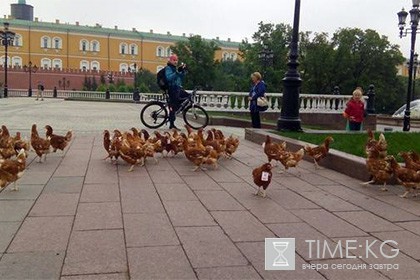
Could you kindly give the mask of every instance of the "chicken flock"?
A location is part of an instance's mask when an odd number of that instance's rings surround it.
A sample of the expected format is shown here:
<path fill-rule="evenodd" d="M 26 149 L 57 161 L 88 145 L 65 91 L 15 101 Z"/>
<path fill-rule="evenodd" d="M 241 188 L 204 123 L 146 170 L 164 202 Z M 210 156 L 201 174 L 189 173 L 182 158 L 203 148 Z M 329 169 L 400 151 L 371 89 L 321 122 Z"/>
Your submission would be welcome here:
<path fill-rule="evenodd" d="M 239 145 L 239 139 L 233 136 L 225 137 L 222 131 L 215 129 L 205 131 L 202 129 L 195 131 L 186 125 L 187 133 L 181 133 L 176 130 L 163 132 L 155 131 L 151 135 L 147 130 L 143 129 L 139 130 L 133 127 L 128 131 L 122 132 L 117 129 L 113 131 L 112 136 L 109 130 L 105 130 L 103 134 L 103 144 L 107 154 L 106 159 L 110 158 L 112 162 L 117 163 L 119 157 L 130 165 L 129 172 L 133 171 L 135 165 L 144 166 L 147 158 L 153 158 L 156 164 L 158 163 L 157 154 L 161 154 L 164 157 L 173 157 L 180 153 L 184 153 L 185 157 L 195 165 L 194 171 L 205 169 L 204 165 L 210 165 L 217 169 L 219 159 L 222 157 L 230 159 L 237 149 Z"/>
<path fill-rule="evenodd" d="M 302 160 L 305 154 L 314 160 L 315 168 L 319 168 L 318 162 L 327 156 L 331 142 L 333 142 L 333 138 L 330 136 L 326 137 L 323 142 L 319 146 L 313 147 L 308 145 L 294 152 L 287 150 L 286 142 L 278 143 L 274 143 L 269 135 L 266 135 L 265 141 L 262 145 L 264 152 L 267 157 L 268 162 L 259 167 L 254 169 L 252 173 L 254 182 L 258 188 L 258 190 L 255 194 L 266 198 L 266 190 L 271 182 L 273 165 L 271 164 L 272 160 L 280 162 L 286 171 L 290 168 L 296 168 L 301 160 Z"/>
<path fill-rule="evenodd" d="M 26 168 L 26 159 L 31 146 L 39 158 L 38 162 L 42 162 L 42 158 L 46 161 L 46 157 L 52 148 L 53 153 L 59 150 L 65 151 L 64 150 L 72 138 L 72 132 L 70 129 L 64 137 L 53 133 L 53 128 L 49 125 L 45 126 L 46 134 L 44 138 L 39 135 L 36 124 L 33 124 L 31 130 L 31 137 L 29 141 L 22 139 L 20 131 L 13 137 L 11 136 L 8 129 L 5 125 L 2 125 L 0 131 L 0 190 L 13 182 L 13 186 L 12 190 L 18 190 L 16 181 L 21 178 Z"/>
<path fill-rule="evenodd" d="M 379 138 L 375 139 L 374 133 L 370 130 L 368 130 L 368 139 L 365 146 L 365 151 L 367 155 L 366 164 L 368 170 L 371 175 L 371 180 L 361 184 L 366 185 L 373 183 L 383 184 L 381 191 L 387 191 L 386 184 L 394 177 L 398 183 L 402 185 L 405 189 L 405 193 L 401 197 L 406 198 L 410 192 L 416 197 L 420 188 L 420 154 L 415 151 L 400 152 L 399 155 L 404 159 L 405 165 L 401 166 L 397 161 L 394 156 L 388 155 L 387 151 L 388 145 L 384 135 L 380 134 Z"/>

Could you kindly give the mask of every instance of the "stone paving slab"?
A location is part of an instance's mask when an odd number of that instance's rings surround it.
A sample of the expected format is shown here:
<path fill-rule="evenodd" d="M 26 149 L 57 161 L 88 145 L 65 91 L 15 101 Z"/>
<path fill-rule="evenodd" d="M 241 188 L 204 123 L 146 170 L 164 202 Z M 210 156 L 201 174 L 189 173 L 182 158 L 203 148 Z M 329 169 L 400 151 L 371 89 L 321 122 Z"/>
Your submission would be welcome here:
<path fill-rule="evenodd" d="M 155 186 L 161 199 L 165 201 L 180 201 L 199 200 L 187 185 L 183 183 L 174 183 L 172 184 L 155 184 Z"/>
<path fill-rule="evenodd" d="M 0 203 L 0 222 L 6 222 L 23 221 L 32 206 L 34 202 L 35 201 L 19 200 L 1 200 Z M 3 190 L 3 192 L 6 192 L 8 190 Z"/>
<path fill-rule="evenodd" d="M 406 229 L 420 236 L 420 221 L 416 221 L 412 222 L 408 222 L 400 223 L 396 223 L 396 225 Z"/>
<path fill-rule="evenodd" d="M 366 232 L 373 232 L 394 231 L 398 231 L 403 229 L 369 212 L 365 211 L 358 211 L 356 212 L 344 212 L 334 213 L 338 216 Z"/>
<path fill-rule="evenodd" d="M 165 246 L 161 247 L 128 248 L 128 257 L 131 279 L 197 279 L 181 247 L 179 246 Z"/>
<path fill-rule="evenodd" d="M 266 238 L 271 238 L 276 236 L 257 219 L 247 211 L 216 211 L 211 213 L 218 223 L 227 234 L 234 242 L 253 241 L 262 241 Z"/>
<path fill-rule="evenodd" d="M 366 233 L 347 222 L 322 209 L 318 209 L 314 210 L 296 210 L 292 212 L 303 220 L 324 234 L 328 237 L 335 237 L 358 236 L 362 236 L 367 235 Z"/>
<path fill-rule="evenodd" d="M 64 258 L 64 252 L 27 252 L 21 253 L 5 254 L 0 261 L 0 279 L 59 279 L 63 260 Z"/>
<path fill-rule="evenodd" d="M 86 275 L 66 276 L 60 278 L 60 280 L 128 280 L 129 278 L 127 273 L 111 273 L 109 274 L 94 274 Z"/>
<path fill-rule="evenodd" d="M 78 194 L 71 194 L 51 193 L 41 194 L 41 195 L 35 204 L 31 211 L 29 215 L 32 216 L 71 216 L 75 215 L 76 209 L 78 204 L 79 196 Z"/>
<path fill-rule="evenodd" d="M 172 223 L 175 227 L 180 226 L 211 226 L 216 224 L 213 218 L 203 206 L 199 201 L 163 201 L 164 204 Z"/>
<path fill-rule="evenodd" d="M 70 235 L 73 219 L 72 217 L 30 217 L 25 220 L 21 228 L 16 235 L 7 252 L 9 253 L 22 252 L 44 252 L 51 251 L 56 252 L 65 251 L 67 247 L 68 239 Z"/>
<path fill-rule="evenodd" d="M 191 263 L 194 268 L 233 266 L 246 265 L 249 263 L 240 252 L 219 227 L 216 226 L 212 227 L 182 227 L 176 228 L 176 230 L 187 255 Z"/>
<path fill-rule="evenodd" d="M 89 230 L 112 229 L 122 229 L 123 227 L 121 211 L 121 206 L 119 202 L 102 202 L 98 203 L 80 203 L 78 208 L 74 226 L 74 230 Z"/>
<path fill-rule="evenodd" d="M 0 222 L 0 233 L 1 231 L 0 238 L 0 254 L 4 253 L 12 240 L 21 224 L 21 222 Z"/>
<path fill-rule="evenodd" d="M 81 195 L 80 202 L 118 202 L 120 201 L 120 197 L 119 190 L 118 186 L 114 184 L 86 184 L 83 186 L 83 190 Z"/>
<path fill-rule="evenodd" d="M 101 273 L 108 273 L 127 272 L 126 259 L 126 252 L 124 243 L 123 230 L 104 230 L 102 231 L 74 231 L 72 234 L 63 267 L 62 275 L 94 274 Z"/>
<path fill-rule="evenodd" d="M 395 240 L 398 244 L 398 248 L 402 250 L 403 252 L 417 260 L 420 260 L 420 236 L 417 235 L 408 231 L 396 231 L 392 232 L 381 232 L 373 233 L 373 235 L 383 241 L 388 240 Z"/>
<path fill-rule="evenodd" d="M 213 190 L 215 191 L 196 191 L 195 193 L 199 198 L 206 208 L 211 211 L 222 210 L 245 210 L 245 208 L 238 203 L 234 198 L 225 191 L 219 191 Z"/>
<path fill-rule="evenodd" d="M 202 268 L 196 269 L 199 278 L 204 280 L 209 279 L 234 279 L 241 280 L 250 279 L 248 280 L 255 279 L 262 279 L 256 271 L 252 266 L 239 266 L 235 267 L 228 267 L 206 268 Z"/>
<path fill-rule="evenodd" d="M 42 191 L 44 187 L 44 185 L 25 185 L 18 191 L 12 191 L 10 188 L 5 190 L 0 193 L 0 200 L 34 200 L 39 196 Z"/>
<path fill-rule="evenodd" d="M 154 214 L 124 214 L 124 221 L 126 240 L 127 247 L 157 246 L 179 245 L 179 242 L 174 230 L 166 214 L 160 213 Z"/>
<path fill-rule="evenodd" d="M 318 191 L 313 191 L 311 192 L 301 192 L 301 195 L 313 202 L 329 211 L 333 212 L 338 211 L 352 211 L 363 210 L 353 204 L 349 203 L 342 199 L 330 194 L 326 192 Z"/>
<path fill-rule="evenodd" d="M 78 194 L 81 192 L 83 185 L 84 177 L 80 176 L 72 176 L 70 177 L 52 177 L 46 186 L 43 192 L 46 193 L 74 193 Z"/>

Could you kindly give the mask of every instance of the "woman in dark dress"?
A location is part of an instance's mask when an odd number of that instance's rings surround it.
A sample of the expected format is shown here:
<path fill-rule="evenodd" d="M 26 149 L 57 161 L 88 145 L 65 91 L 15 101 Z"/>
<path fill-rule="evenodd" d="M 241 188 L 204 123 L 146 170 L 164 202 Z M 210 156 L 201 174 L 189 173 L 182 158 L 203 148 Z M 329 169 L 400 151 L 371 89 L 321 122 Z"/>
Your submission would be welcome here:
<path fill-rule="evenodd" d="M 255 128 L 261 128 L 260 112 L 259 107 L 258 105 L 257 107 L 257 99 L 260 97 L 265 97 L 266 89 L 266 85 L 262 79 L 261 73 L 257 72 L 253 72 L 255 73 L 251 74 L 251 79 L 253 83 L 253 85 L 250 91 L 249 96 L 248 98 L 250 102 L 250 107 L 249 105 L 252 122 L 252 127 Z"/>

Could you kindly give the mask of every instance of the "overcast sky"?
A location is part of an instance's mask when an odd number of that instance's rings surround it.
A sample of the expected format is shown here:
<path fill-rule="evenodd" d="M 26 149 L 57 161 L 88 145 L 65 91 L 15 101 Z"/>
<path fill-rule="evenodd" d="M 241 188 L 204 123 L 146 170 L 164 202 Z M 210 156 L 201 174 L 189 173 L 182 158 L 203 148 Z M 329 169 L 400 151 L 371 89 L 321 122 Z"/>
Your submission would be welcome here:
<path fill-rule="evenodd" d="M 257 29 L 258 22 L 283 23 L 293 24 L 294 0 L 181 0 L 174 1 L 166 0 L 126 0 L 120 1 L 102 0 L 26 0 L 27 4 L 34 6 L 34 16 L 43 21 L 54 22 L 56 18 L 63 22 L 74 23 L 78 20 L 81 25 L 94 25 L 98 23 L 105 27 L 113 28 L 116 24 L 121 29 L 130 29 L 134 27 L 138 30 L 148 32 L 151 28 L 157 33 L 165 33 L 169 31 L 173 34 L 179 35 L 186 34 L 199 34 L 207 38 L 214 38 L 218 36 L 222 39 L 230 38 L 234 41 L 240 41 L 245 38 L 250 39 L 252 35 Z M 305 31 L 324 32 L 331 34 L 341 27 L 358 27 L 364 29 L 373 29 L 388 37 L 392 43 L 399 44 L 404 55 L 409 55 L 409 38 L 399 39 L 396 13 L 404 6 L 408 11 L 412 5 L 411 0 L 301 0 L 301 30 Z M 10 14 L 10 4 L 19 2 L 16 0 L 0 0 L 0 7 L 1 15 Z"/>

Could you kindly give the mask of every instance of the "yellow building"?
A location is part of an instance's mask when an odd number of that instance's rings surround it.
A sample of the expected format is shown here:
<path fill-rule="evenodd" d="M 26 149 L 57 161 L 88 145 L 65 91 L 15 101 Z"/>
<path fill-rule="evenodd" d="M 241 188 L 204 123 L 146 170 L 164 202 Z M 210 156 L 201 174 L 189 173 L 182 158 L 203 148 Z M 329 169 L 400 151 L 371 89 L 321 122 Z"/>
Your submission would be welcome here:
<path fill-rule="evenodd" d="M 22 67 L 31 61 L 33 65 L 46 69 L 55 69 L 59 70 L 72 69 L 124 72 L 129 71 L 136 64 L 138 69 L 147 69 L 152 72 L 156 72 L 166 65 L 167 59 L 171 52 L 169 47 L 180 41 L 189 39 L 187 35 L 178 36 L 170 34 L 155 34 L 152 29 L 148 32 L 140 32 L 135 29 L 129 30 L 122 30 L 117 27 L 111 28 L 105 28 L 98 24 L 94 26 L 85 26 L 78 23 L 73 24 L 62 23 L 58 20 L 53 23 L 39 21 L 36 17 L 33 21 L 33 7 L 29 5 L 23 0 L 19 0 L 18 4 L 12 4 L 12 15 L 0 20 L 1 27 L 5 21 L 9 23 L 9 30 L 15 32 L 16 36 L 13 45 L 9 47 L 8 58 L 8 65 L 14 67 Z M 215 60 L 232 59 L 237 59 L 239 52 L 239 42 L 224 41 L 217 39 L 213 39 L 221 49 L 216 52 Z M 3 51 L 0 56 L 3 66 L 5 58 Z"/>

